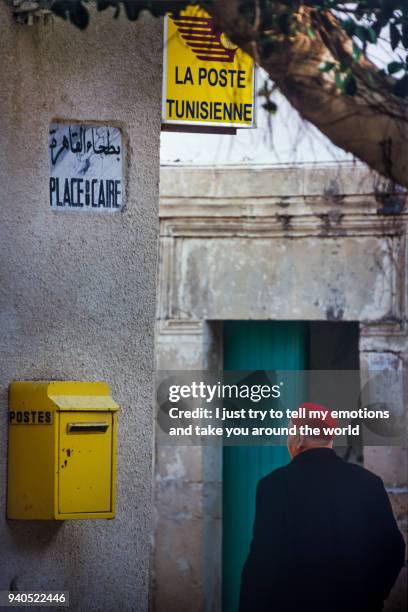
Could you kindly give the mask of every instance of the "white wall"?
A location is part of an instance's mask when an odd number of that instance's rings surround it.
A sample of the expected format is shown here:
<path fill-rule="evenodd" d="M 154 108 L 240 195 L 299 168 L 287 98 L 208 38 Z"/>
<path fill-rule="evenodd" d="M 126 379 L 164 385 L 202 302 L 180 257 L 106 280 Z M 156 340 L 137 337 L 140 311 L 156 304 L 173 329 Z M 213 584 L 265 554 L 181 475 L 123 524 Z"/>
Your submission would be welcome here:
<path fill-rule="evenodd" d="M 162 22 L 147 16 L 135 24 L 122 19 L 113 21 L 111 11 L 93 16 L 88 31 L 82 32 L 56 18 L 54 25 L 16 26 L 3 1 L 0 5 L 0 38 L 3 46 L 0 74 L 0 267 L 0 542 L 0 590 L 7 590 L 15 577 L 19 589 L 70 590 L 72 610 L 147 610 L 152 506 L 151 494 L 153 419 L 153 350 L 157 254 Z M 7 390 L 11 379 L 105 379 L 111 386 L 113 396 L 120 404 L 118 454 L 117 519 L 110 521 L 23 522 L 5 520 L 7 431 Z M 125 177 L 127 186 L 125 211 L 113 215 L 52 212 L 48 198 L 48 131 L 50 123 L 55 120 L 95 121 L 121 127 L 126 145 Z"/>

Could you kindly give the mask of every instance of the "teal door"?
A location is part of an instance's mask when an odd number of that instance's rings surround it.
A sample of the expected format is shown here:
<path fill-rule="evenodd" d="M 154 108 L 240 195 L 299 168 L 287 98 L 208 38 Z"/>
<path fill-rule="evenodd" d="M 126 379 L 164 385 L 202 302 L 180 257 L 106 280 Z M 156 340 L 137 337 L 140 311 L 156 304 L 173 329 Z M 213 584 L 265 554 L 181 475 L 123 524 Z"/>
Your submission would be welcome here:
<path fill-rule="evenodd" d="M 237 612 L 239 599 L 240 578 L 243 564 L 248 553 L 252 532 L 256 486 L 259 479 L 277 467 L 288 463 L 289 455 L 285 446 L 239 446 L 223 448 L 223 612 Z M 233 321 L 224 323 L 224 370 L 306 370 L 308 365 L 308 324 L 303 322 L 245 321 Z M 298 389 L 290 399 L 296 404 L 302 402 Z"/>

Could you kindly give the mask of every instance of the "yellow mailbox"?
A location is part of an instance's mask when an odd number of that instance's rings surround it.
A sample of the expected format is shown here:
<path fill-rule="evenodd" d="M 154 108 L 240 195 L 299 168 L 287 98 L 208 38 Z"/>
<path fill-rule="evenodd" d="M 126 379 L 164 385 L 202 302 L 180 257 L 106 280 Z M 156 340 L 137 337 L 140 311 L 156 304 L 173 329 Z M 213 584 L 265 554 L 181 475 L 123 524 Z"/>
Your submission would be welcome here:
<path fill-rule="evenodd" d="M 11 519 L 80 519 L 113 518 L 115 514 L 116 439 L 118 406 L 111 396 L 108 385 L 103 382 L 37 381 L 33 382 L 14 382 L 10 385 L 9 412 L 8 483 L 7 516 Z"/>

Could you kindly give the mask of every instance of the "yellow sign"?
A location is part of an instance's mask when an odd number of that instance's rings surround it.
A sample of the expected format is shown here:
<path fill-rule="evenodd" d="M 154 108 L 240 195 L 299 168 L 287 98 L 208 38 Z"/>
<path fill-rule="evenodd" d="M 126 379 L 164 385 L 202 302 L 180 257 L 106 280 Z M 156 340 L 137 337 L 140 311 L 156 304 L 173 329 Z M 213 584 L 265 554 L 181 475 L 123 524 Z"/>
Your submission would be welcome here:
<path fill-rule="evenodd" d="M 164 39 L 164 63 L 162 119 L 164 123 L 191 125 L 201 124 L 212 126 L 251 128 L 255 126 L 254 83 L 254 64 L 252 58 L 235 45 L 222 33 L 217 31 L 214 22 L 206 12 L 197 7 L 189 7 L 177 16 L 167 15 L 165 20 Z"/>

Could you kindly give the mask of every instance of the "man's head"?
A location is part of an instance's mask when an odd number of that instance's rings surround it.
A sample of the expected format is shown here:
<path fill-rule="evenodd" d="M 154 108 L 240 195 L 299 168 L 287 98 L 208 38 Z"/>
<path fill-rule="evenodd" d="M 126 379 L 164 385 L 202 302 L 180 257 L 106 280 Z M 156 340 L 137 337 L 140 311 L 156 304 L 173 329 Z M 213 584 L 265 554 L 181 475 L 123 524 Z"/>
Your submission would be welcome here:
<path fill-rule="evenodd" d="M 296 432 L 288 436 L 287 445 L 290 454 L 292 458 L 304 451 L 314 448 L 332 448 L 334 435 L 328 432 L 327 428 L 331 429 L 337 426 L 337 421 L 333 417 L 330 409 L 320 405 L 306 402 L 302 404 L 292 416 L 290 424 L 290 428 L 295 427 Z"/>

